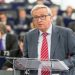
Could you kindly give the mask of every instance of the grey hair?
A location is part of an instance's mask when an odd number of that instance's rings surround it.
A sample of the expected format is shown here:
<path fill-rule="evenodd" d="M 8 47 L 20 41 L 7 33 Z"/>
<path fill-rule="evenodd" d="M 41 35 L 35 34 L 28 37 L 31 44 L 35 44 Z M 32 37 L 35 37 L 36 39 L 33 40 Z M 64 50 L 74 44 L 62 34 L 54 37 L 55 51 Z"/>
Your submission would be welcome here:
<path fill-rule="evenodd" d="M 33 12 L 33 11 L 38 9 L 41 8 L 46 8 L 48 12 L 48 14 L 52 15 L 50 8 L 45 5 L 41 4 L 38 4 L 34 6 L 31 11 L 31 16 Z"/>

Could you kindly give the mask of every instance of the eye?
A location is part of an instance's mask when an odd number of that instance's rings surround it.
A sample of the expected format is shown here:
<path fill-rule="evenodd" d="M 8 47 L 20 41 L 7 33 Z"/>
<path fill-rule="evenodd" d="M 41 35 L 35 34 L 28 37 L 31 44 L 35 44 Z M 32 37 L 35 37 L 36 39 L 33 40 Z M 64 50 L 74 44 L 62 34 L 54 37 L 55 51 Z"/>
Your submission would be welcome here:
<path fill-rule="evenodd" d="M 46 15 L 37 16 L 33 17 L 33 20 L 37 21 L 38 19 L 45 20 L 47 16 L 51 16 L 48 14 Z"/>

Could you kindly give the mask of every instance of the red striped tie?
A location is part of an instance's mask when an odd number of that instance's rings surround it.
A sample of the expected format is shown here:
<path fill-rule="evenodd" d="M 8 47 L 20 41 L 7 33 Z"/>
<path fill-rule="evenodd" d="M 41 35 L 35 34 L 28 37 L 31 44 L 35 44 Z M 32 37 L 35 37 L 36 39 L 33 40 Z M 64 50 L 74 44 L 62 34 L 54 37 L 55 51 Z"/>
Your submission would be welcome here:
<path fill-rule="evenodd" d="M 41 50 L 41 60 L 48 60 L 49 59 L 48 54 L 48 45 L 46 37 L 48 34 L 46 33 L 41 34 L 43 35 L 43 38 Z"/>
<path fill-rule="evenodd" d="M 41 60 L 49 60 L 48 49 L 48 45 L 46 36 L 49 34 L 46 33 L 41 34 L 43 35 L 43 38 L 41 50 Z M 50 68 L 48 66 L 44 66 L 41 71 L 41 75 L 51 75 L 50 72 Z"/>

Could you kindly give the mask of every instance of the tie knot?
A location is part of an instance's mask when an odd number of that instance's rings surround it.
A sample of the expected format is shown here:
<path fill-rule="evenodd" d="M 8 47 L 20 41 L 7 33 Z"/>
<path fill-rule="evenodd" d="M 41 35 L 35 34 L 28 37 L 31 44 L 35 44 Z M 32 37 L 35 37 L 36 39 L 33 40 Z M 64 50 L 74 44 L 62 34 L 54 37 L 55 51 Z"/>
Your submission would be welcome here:
<path fill-rule="evenodd" d="M 43 37 L 45 37 L 49 34 L 45 32 L 43 34 L 42 32 Z"/>

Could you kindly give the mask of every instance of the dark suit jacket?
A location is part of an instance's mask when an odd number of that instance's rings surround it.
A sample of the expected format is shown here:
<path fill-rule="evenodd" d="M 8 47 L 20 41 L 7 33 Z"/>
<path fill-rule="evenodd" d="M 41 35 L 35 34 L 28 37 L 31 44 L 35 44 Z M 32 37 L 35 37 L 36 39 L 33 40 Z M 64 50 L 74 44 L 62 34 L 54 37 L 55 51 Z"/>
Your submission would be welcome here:
<path fill-rule="evenodd" d="M 18 55 L 17 53 L 18 53 L 18 39 L 16 35 L 13 35 L 13 34 L 8 34 L 8 33 L 6 34 L 6 51 L 9 51 L 9 54 L 10 54 L 9 56 L 11 57 L 16 57 Z M 12 67 L 12 64 L 11 65 L 12 61 L 10 61 L 4 58 L 0 58 L 1 61 L 0 61 L 0 68 L 7 66 L 6 67 Z M 11 63 L 8 63 L 11 62 Z M 8 61 L 9 61 L 9 62 Z"/>
<path fill-rule="evenodd" d="M 23 19 L 23 20 L 18 18 L 18 19 L 15 20 L 15 25 L 17 28 L 15 30 L 17 34 L 20 34 L 20 32 L 25 32 L 29 30 L 30 28 L 30 23 L 31 23 L 30 19 L 26 18 L 27 19 Z M 25 27 L 26 25 L 26 29 Z M 22 27 L 19 27 L 20 26 Z"/>
<path fill-rule="evenodd" d="M 10 56 L 16 56 L 16 55 L 15 51 L 16 53 L 18 49 L 18 39 L 16 35 L 11 34 L 7 34 L 6 37 L 6 51 L 7 49 L 10 53 Z"/>
<path fill-rule="evenodd" d="M 69 28 L 55 26 L 53 25 L 52 29 L 51 44 L 51 51 L 50 55 L 51 59 L 58 59 L 64 61 L 66 65 L 70 68 L 70 69 L 71 70 L 66 73 L 62 72 L 65 73 L 60 75 L 74 75 L 72 73 L 74 72 L 75 60 L 75 36 L 71 29 L 67 29 Z M 24 56 L 28 58 L 37 58 L 38 56 L 38 48 L 37 50 L 38 46 L 38 41 L 39 33 L 38 29 L 35 29 L 31 31 L 26 34 L 25 39 L 25 43 L 24 41 L 25 45 L 24 43 L 25 51 L 24 49 L 25 53 L 24 51 Z M 36 75 L 35 73 L 34 75 Z"/>

